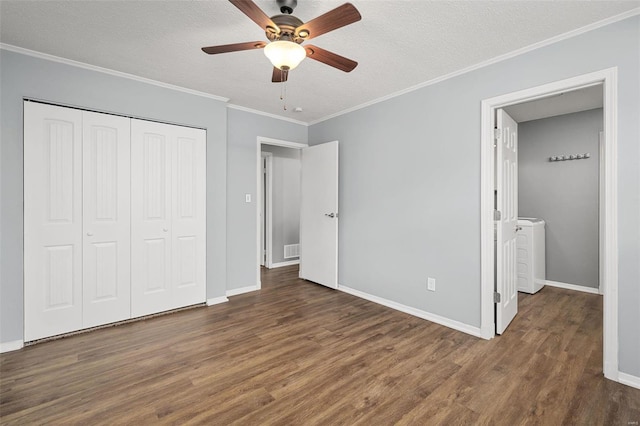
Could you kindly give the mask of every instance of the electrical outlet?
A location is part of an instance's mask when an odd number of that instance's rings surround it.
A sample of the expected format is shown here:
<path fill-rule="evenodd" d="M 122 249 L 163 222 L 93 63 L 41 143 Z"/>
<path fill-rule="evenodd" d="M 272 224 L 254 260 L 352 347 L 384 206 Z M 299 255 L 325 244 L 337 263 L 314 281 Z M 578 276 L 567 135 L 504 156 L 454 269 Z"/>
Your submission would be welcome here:
<path fill-rule="evenodd" d="M 427 284 L 427 290 L 436 292 L 436 282 L 435 278 L 428 277 Z"/>

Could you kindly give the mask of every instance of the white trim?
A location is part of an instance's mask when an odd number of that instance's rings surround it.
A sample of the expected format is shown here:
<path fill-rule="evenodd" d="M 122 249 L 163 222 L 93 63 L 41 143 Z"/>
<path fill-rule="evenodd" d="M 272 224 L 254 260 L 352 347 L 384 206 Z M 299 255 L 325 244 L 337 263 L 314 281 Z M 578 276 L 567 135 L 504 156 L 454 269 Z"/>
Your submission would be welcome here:
<path fill-rule="evenodd" d="M 598 256 L 599 271 L 598 284 L 598 288 L 599 294 L 604 295 L 604 252 L 605 252 L 603 235 L 605 227 L 605 213 L 604 191 L 605 173 L 604 161 L 599 161 L 599 169 L 598 174 L 599 178 L 598 199 L 598 232 L 599 237 Z M 604 132 L 600 130 L 598 143 L 599 157 L 601 159 L 605 158 Z"/>
<path fill-rule="evenodd" d="M 621 372 L 618 372 L 618 381 L 621 383 L 635 388 L 640 389 L 640 377 Z"/>
<path fill-rule="evenodd" d="M 261 288 L 260 272 L 262 252 L 260 229 L 260 224 L 261 218 L 260 214 L 261 202 L 261 174 L 262 144 L 279 146 L 288 148 L 301 149 L 309 146 L 303 143 L 288 141 L 260 136 L 257 137 L 256 152 L 256 198 L 256 270 L 256 283 L 257 289 Z"/>
<path fill-rule="evenodd" d="M 255 286 L 250 286 L 233 289 L 227 290 L 226 293 L 226 297 L 230 297 L 259 290 L 260 290 L 260 286 L 254 285 Z"/>
<path fill-rule="evenodd" d="M 305 126 L 309 126 L 309 123 L 302 121 L 262 111 L 234 104 L 227 104 L 228 108 L 250 113 L 267 117 Z"/>
<path fill-rule="evenodd" d="M 494 176 L 493 157 L 493 119 L 495 110 L 502 107 L 597 84 L 603 84 L 604 133 L 605 155 L 600 161 L 604 161 L 605 173 L 604 201 L 605 207 L 605 220 L 601 235 L 604 239 L 604 263 L 603 362 L 604 377 L 617 381 L 618 369 L 618 248 L 617 231 L 618 227 L 617 200 L 617 67 L 599 71 L 483 100 L 481 104 L 481 305 L 481 327 L 484 338 L 492 338 L 494 334 L 493 293 L 494 287 L 493 216 L 493 180 Z"/>
<path fill-rule="evenodd" d="M 210 306 L 227 302 L 230 300 L 225 296 L 221 296 L 221 297 L 210 298 L 206 300 L 206 305 L 209 306 Z"/>
<path fill-rule="evenodd" d="M 271 269 L 295 265 L 297 265 L 300 263 L 299 258 L 298 260 L 284 261 L 285 262 L 272 263 L 270 270 Z"/>
<path fill-rule="evenodd" d="M 579 35 L 628 18 L 640 14 L 640 8 L 635 8 L 628 11 L 585 26 L 550 38 L 487 60 L 481 62 L 410 87 L 343 110 L 309 122 L 309 126 L 364 108 L 441 82 L 476 70 L 532 51 Z"/>
<path fill-rule="evenodd" d="M 16 340 L 14 341 L 0 343 L 0 353 L 3 353 L 18 350 L 23 348 L 24 346 L 24 341 L 22 340 Z"/>
<path fill-rule="evenodd" d="M 257 201 L 260 201 L 260 213 L 265 210 L 265 217 L 264 221 L 265 231 L 265 243 L 264 248 L 266 256 L 260 258 L 264 260 L 264 266 L 267 268 L 272 268 L 273 260 L 273 218 L 272 212 L 273 190 L 273 154 L 269 152 L 261 152 L 261 157 L 266 159 L 265 189 L 265 206 L 262 205 L 263 199 L 259 196 Z M 260 195 L 262 195 L 262 188 L 260 188 Z M 261 176 L 261 187 L 262 185 L 262 174 Z M 262 167 L 260 167 L 260 174 L 261 172 Z"/>
<path fill-rule="evenodd" d="M 600 285 L 604 288 L 603 351 L 604 373 L 607 378 L 617 376 L 619 360 L 618 353 L 619 348 L 618 331 L 618 219 L 618 163 L 617 132 L 618 126 L 617 116 L 618 94 L 617 67 L 603 71 L 604 89 L 603 105 L 604 109 L 604 161 L 604 178 L 604 225 L 600 232 L 600 238 L 604 238 L 604 250 L 602 263 L 604 267 L 603 281 Z"/>
<path fill-rule="evenodd" d="M 266 137 L 258 136 L 257 139 L 259 145 L 262 144 L 278 146 L 290 148 L 300 149 L 308 147 L 308 144 L 304 143 L 289 141 L 277 139 Z"/>
<path fill-rule="evenodd" d="M 578 285 L 560 282 L 545 280 L 544 285 L 552 287 L 560 288 L 570 290 L 583 292 L 593 294 L 600 294 L 599 288 L 595 288 Z"/>
<path fill-rule="evenodd" d="M 339 284 L 337 288 L 339 290 L 357 297 L 370 301 L 413 316 L 433 322 L 458 331 L 478 337 L 482 337 L 480 328 L 471 326 L 460 322 L 415 308 L 398 303 L 393 301 L 369 294 L 352 288 Z"/>
<path fill-rule="evenodd" d="M 37 58 L 51 61 L 106 74 L 157 86 L 168 89 L 182 92 L 223 102 L 228 102 L 229 98 L 219 96 L 158 81 L 123 72 L 97 66 L 69 59 L 56 56 L 3 43 L 0 43 L 0 49 L 9 51 Z"/>

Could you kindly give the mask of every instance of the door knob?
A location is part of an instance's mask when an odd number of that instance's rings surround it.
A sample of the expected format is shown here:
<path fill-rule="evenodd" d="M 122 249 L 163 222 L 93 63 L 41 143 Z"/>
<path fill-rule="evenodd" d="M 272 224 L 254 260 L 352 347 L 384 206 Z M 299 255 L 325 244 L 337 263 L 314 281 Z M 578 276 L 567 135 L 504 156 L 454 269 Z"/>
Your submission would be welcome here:
<path fill-rule="evenodd" d="M 331 213 L 326 213 L 325 216 L 332 218 L 334 218 L 336 216 L 333 212 Z"/>
<path fill-rule="evenodd" d="M 167 228 L 163 228 L 163 232 L 168 232 L 168 229 Z"/>
<path fill-rule="evenodd" d="M 92 236 L 95 235 L 91 232 L 87 232 L 86 236 L 87 235 L 88 236 Z"/>

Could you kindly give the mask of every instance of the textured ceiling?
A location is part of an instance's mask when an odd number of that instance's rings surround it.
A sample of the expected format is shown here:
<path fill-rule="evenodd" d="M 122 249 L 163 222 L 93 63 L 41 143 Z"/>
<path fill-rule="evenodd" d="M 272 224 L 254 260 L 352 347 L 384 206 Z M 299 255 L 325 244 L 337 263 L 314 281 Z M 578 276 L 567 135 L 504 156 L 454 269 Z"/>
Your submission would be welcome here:
<path fill-rule="evenodd" d="M 549 38 L 639 7 L 640 1 L 492 1 L 352 0 L 363 17 L 361 21 L 313 39 L 313 44 L 358 61 L 358 67 L 348 74 L 308 59 L 290 73 L 287 89 L 288 110 L 284 111 L 280 99 L 280 85 L 271 83 L 271 65 L 261 51 L 248 51 L 208 56 L 199 47 L 265 39 L 263 31 L 230 3 L 223 0 L 199 1 L 0 1 L 0 42 L 228 98 L 230 103 L 305 122 L 311 122 Z M 345 2 L 332 0 L 300 0 L 293 14 L 307 21 Z M 257 4 L 270 16 L 279 13 L 275 0 L 256 0 Z M 299 106 L 304 112 L 292 111 Z"/>

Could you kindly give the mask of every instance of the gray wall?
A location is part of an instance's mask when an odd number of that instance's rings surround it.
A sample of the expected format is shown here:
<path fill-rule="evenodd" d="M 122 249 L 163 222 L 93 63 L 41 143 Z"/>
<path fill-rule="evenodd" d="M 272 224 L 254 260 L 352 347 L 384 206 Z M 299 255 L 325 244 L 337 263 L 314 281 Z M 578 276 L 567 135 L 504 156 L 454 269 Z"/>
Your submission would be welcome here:
<path fill-rule="evenodd" d="M 227 156 L 228 160 L 227 191 L 227 214 L 229 219 L 227 230 L 227 289 L 229 290 L 256 285 L 256 268 L 257 256 L 256 238 L 257 234 L 256 197 L 257 172 L 256 168 L 257 138 L 259 136 L 301 143 L 307 143 L 307 126 L 258 115 L 235 109 L 228 109 L 228 145 Z M 252 203 L 245 203 L 245 194 L 252 194 Z"/>
<path fill-rule="evenodd" d="M 282 147 L 270 145 L 262 145 L 262 151 L 272 153 L 272 245 L 272 262 L 275 263 L 295 260 L 299 257 L 284 259 L 284 245 L 299 244 L 300 206 L 300 189 L 301 153 L 300 149 Z"/>
<path fill-rule="evenodd" d="M 0 245 L 2 256 L 0 260 L 0 342 L 10 342 L 23 339 L 23 286 L 22 282 L 23 244 L 23 96 L 61 104 L 204 128 L 207 134 L 207 298 L 225 295 L 226 268 L 226 104 L 219 101 L 106 74 L 2 50 L 0 54 L 1 160 L 0 168 L 1 184 L 0 210 L 2 214 L 0 224 Z"/>
<path fill-rule="evenodd" d="M 576 113 L 519 123 L 518 152 L 519 215 L 525 217 L 535 217 L 544 219 L 546 223 L 546 280 L 598 288 L 599 281 L 599 134 L 603 127 L 603 112 L 601 108 Z M 591 154 L 590 159 L 550 162 L 549 157 L 553 155 L 567 155 L 587 152 Z"/>
<path fill-rule="evenodd" d="M 474 326 L 480 326 L 480 103 L 482 99 L 606 68 L 618 66 L 619 290 L 619 364 L 621 371 L 640 377 L 640 169 L 640 127 L 637 120 L 640 113 L 640 17 L 634 17 L 521 55 L 315 125 L 310 128 L 237 110 L 225 111 L 223 103 L 130 80 L 4 51 L 0 52 L 1 119 L 0 222 L 0 342 L 22 339 L 22 96 L 208 128 L 207 171 L 207 297 L 223 296 L 226 282 L 228 289 L 255 285 L 256 241 L 256 204 L 244 202 L 244 193 L 256 194 L 256 136 L 264 136 L 301 142 L 340 140 L 340 201 L 341 205 L 339 283 Z M 437 293 L 425 292 L 427 275 L 437 278 Z"/>
<path fill-rule="evenodd" d="M 640 204 L 640 153 L 638 117 L 640 113 L 640 16 L 630 18 L 476 70 L 311 126 L 308 135 L 311 144 L 332 140 L 340 140 L 340 174 L 339 283 L 355 289 L 478 327 L 480 323 L 480 107 L 483 99 L 611 67 L 618 67 L 618 99 L 619 317 L 619 368 L 626 373 L 640 376 Z M 437 292 L 425 291 L 427 275 L 437 278 Z"/>

